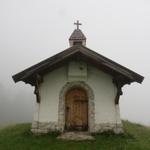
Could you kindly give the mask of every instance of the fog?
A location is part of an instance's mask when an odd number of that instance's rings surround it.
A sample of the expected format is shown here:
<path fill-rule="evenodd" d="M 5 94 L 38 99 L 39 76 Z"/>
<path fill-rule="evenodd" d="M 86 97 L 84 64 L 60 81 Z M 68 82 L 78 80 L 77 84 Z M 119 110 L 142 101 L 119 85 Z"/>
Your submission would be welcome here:
<path fill-rule="evenodd" d="M 120 99 L 120 106 L 121 118 L 127 120 L 147 125 L 150 125 L 150 100 L 149 96 L 150 76 L 150 58 L 149 60 L 150 52 L 150 1 L 148 0 L 98 0 L 54 0 L 0 0 L 0 79 L 0 126 L 21 122 L 32 122 L 33 114 L 35 107 L 35 96 L 33 93 L 34 88 L 27 84 L 21 82 L 16 84 L 12 80 L 11 76 L 16 73 L 45 59 L 69 47 L 68 38 L 76 27 L 72 24 L 78 19 L 83 24 L 80 28 L 87 37 L 87 47 L 137 72 L 145 77 L 143 84 L 134 83 L 130 85 L 126 85 L 123 89 L 123 95 Z"/>

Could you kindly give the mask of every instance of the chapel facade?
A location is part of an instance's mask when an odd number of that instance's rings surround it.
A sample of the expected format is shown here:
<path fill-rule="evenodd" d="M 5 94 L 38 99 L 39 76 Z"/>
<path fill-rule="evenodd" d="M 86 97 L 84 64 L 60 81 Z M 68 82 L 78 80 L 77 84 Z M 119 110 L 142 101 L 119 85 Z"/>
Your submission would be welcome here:
<path fill-rule="evenodd" d="M 106 131 L 113 131 L 116 133 L 123 133 L 123 126 L 120 118 L 119 101 L 120 95 L 122 95 L 122 87 L 127 84 L 134 82 L 142 83 L 144 78 L 140 75 L 129 69 L 105 57 L 86 47 L 86 38 L 82 31 L 79 28 L 80 23 L 77 20 L 77 29 L 74 30 L 69 39 L 70 47 L 67 49 L 35 65 L 30 67 L 19 73 L 13 76 L 14 82 L 22 81 L 26 83 L 30 84 L 35 87 L 36 101 L 36 109 L 33 120 L 31 130 L 34 133 L 47 133 L 51 131 L 58 131 L 62 132 L 67 131 L 87 131 L 91 133 L 100 133 Z"/>

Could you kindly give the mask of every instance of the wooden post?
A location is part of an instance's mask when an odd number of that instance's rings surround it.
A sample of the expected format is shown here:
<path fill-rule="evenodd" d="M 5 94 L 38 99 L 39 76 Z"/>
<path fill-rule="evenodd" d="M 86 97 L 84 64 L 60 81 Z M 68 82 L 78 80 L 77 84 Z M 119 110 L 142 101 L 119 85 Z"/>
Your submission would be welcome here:
<path fill-rule="evenodd" d="M 37 103 L 40 103 L 41 98 L 40 95 L 39 87 L 42 82 L 43 82 L 43 78 L 38 74 L 36 74 L 35 81 L 36 79 L 35 84 L 35 89 L 34 94 L 36 95 L 36 99 Z"/>
<path fill-rule="evenodd" d="M 120 95 L 123 95 L 122 88 L 125 84 L 130 84 L 130 82 L 121 76 L 117 75 L 119 76 L 115 76 L 113 79 L 113 83 L 116 85 L 117 89 L 117 93 L 115 99 L 115 104 L 119 104 Z"/>

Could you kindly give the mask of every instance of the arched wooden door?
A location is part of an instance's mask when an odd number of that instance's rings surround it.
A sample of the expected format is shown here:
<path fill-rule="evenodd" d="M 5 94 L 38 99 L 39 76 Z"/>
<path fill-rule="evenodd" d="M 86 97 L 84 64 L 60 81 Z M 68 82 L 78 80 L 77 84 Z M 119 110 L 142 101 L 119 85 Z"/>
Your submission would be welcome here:
<path fill-rule="evenodd" d="M 66 95 L 66 125 L 66 129 L 69 130 L 81 130 L 83 131 L 88 129 L 88 102 L 87 95 L 84 89 L 80 88 L 75 88 L 70 90 L 69 90 Z"/>

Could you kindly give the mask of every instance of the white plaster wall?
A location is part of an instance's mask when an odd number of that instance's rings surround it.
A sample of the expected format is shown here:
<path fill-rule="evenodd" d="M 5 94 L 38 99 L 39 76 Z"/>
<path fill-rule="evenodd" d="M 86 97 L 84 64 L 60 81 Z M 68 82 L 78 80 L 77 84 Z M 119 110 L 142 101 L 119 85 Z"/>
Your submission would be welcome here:
<path fill-rule="evenodd" d="M 42 122 L 57 122 L 58 120 L 58 110 L 59 98 L 59 94 L 62 88 L 66 82 L 67 78 L 66 71 L 66 66 L 59 68 L 49 73 L 44 76 L 44 81 L 41 85 L 40 87 L 41 101 L 39 111 L 39 121 Z"/>
<path fill-rule="evenodd" d="M 36 102 L 35 106 L 35 110 L 33 118 L 33 121 L 39 121 L 39 112 L 40 104 Z"/>
<path fill-rule="evenodd" d="M 115 102 L 114 102 L 117 90 L 115 86 L 112 81 L 112 77 L 109 75 L 105 73 L 90 65 L 88 65 L 87 72 L 88 70 L 88 74 L 85 82 L 93 89 L 95 100 L 95 122 L 96 124 L 107 123 L 118 123 L 122 121 L 120 121 L 119 106 L 116 107 Z M 34 121 L 45 122 L 57 122 L 58 120 L 58 110 L 59 98 L 59 94 L 62 88 L 66 83 L 68 80 L 67 72 L 68 68 L 67 67 L 69 66 L 64 66 L 53 71 L 44 76 L 44 81 L 41 85 L 40 87 L 41 101 L 40 106 L 39 106 L 35 115 Z M 79 78 L 76 79 L 79 80 Z"/>
<path fill-rule="evenodd" d="M 92 66 L 88 66 L 88 80 L 87 82 L 92 89 L 93 89 L 95 97 L 95 123 L 99 124 L 102 123 L 116 123 L 117 118 L 116 117 L 116 109 L 115 102 L 114 102 L 117 90 L 115 86 L 112 81 L 112 77 L 110 75 L 103 72 Z"/>

